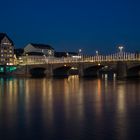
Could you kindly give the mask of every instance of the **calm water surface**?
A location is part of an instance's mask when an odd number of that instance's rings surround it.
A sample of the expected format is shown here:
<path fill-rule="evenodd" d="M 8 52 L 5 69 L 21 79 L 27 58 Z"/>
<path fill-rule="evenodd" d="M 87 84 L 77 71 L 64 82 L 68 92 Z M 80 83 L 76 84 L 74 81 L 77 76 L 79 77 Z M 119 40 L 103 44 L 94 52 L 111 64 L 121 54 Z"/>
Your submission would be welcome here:
<path fill-rule="evenodd" d="M 85 140 L 89 139 L 102 140 L 133 140 L 140 139 L 140 80 L 125 80 L 125 81 L 102 79 L 80 79 L 76 76 L 72 76 L 65 79 L 46 79 L 18 78 L 0 78 L 0 140 L 22 140 L 30 139 L 37 140 Z"/>

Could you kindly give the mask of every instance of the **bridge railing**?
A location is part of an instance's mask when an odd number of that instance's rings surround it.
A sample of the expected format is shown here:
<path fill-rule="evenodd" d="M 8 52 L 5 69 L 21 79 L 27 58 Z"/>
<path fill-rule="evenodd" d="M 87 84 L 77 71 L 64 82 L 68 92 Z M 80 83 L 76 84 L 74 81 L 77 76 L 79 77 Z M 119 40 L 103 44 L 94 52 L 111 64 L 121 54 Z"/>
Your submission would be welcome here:
<path fill-rule="evenodd" d="M 45 55 L 43 56 L 24 56 L 22 57 L 23 61 L 22 65 L 38 64 L 42 64 L 59 63 L 71 63 L 88 62 L 101 62 L 118 61 L 140 61 L 140 54 L 131 53 L 127 53 L 126 52 L 122 53 L 119 53 L 107 55 L 103 55 L 89 56 L 84 55 L 83 57 L 82 55 L 79 57 L 64 57 L 60 58 L 52 57 L 46 57 Z"/>

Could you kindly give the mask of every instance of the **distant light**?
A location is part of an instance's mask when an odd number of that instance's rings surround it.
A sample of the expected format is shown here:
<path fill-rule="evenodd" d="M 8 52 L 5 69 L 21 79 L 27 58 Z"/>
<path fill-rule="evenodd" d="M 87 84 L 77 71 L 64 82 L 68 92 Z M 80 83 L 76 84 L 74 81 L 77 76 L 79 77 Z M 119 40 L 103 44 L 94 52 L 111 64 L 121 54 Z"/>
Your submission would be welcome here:
<path fill-rule="evenodd" d="M 124 47 L 122 46 L 120 46 L 118 48 L 120 51 L 121 53 Z"/>
<path fill-rule="evenodd" d="M 107 73 L 106 75 L 105 73 L 105 79 L 109 78 L 108 77 Z"/>
<path fill-rule="evenodd" d="M 6 63 L 6 65 L 13 65 L 13 63 Z"/>
<path fill-rule="evenodd" d="M 11 43 L 7 43 L 5 42 L 1 44 L 7 45 L 11 45 Z"/>
<path fill-rule="evenodd" d="M 82 49 L 79 49 L 79 53 L 83 52 L 82 51 Z"/>
<path fill-rule="evenodd" d="M 116 78 L 116 73 L 115 74 L 114 72 L 113 77 Z"/>
<path fill-rule="evenodd" d="M 81 58 L 81 56 L 71 56 L 74 58 Z"/>
<path fill-rule="evenodd" d="M 98 67 L 99 66 L 102 64 L 98 63 Z"/>
<path fill-rule="evenodd" d="M 123 49 L 123 46 L 119 46 L 119 49 Z"/>
<path fill-rule="evenodd" d="M 97 56 L 99 52 L 97 51 L 99 50 L 96 50 L 96 54 Z"/>
<path fill-rule="evenodd" d="M 65 63 L 64 67 L 68 66 L 66 65 Z"/>
<path fill-rule="evenodd" d="M 75 67 L 71 67 L 72 70 L 77 70 L 77 68 Z"/>

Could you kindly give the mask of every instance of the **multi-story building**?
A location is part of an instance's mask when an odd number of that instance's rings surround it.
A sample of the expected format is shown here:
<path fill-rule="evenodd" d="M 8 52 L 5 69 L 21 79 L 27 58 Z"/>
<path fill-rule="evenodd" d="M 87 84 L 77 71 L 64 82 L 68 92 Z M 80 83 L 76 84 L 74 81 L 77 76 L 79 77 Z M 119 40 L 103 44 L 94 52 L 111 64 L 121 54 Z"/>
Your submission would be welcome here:
<path fill-rule="evenodd" d="M 24 52 L 27 53 L 35 52 L 33 53 L 37 52 L 35 53 L 41 53 L 45 55 L 46 56 L 54 56 L 54 47 L 53 49 L 50 45 L 42 44 L 37 44 L 32 43 L 28 44 L 24 49 Z"/>
<path fill-rule="evenodd" d="M 6 33 L 0 33 L 0 64 L 3 65 L 13 65 L 14 63 L 14 44 L 12 40 L 8 37 Z"/>

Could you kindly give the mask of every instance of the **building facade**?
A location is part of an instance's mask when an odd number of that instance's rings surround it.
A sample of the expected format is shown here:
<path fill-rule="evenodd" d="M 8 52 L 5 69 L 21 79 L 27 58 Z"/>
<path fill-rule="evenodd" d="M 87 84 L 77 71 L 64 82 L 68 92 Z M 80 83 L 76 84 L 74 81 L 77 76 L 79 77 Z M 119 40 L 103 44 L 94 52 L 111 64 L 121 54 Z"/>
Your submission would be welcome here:
<path fill-rule="evenodd" d="M 0 33 L 0 65 L 14 65 L 14 44 L 12 40 L 8 37 L 6 33 Z"/>
<path fill-rule="evenodd" d="M 42 44 L 37 44 L 32 43 L 28 44 L 24 49 L 24 52 L 27 53 L 36 52 L 37 53 L 41 53 L 46 56 L 54 56 L 54 50 L 50 45 Z"/>

